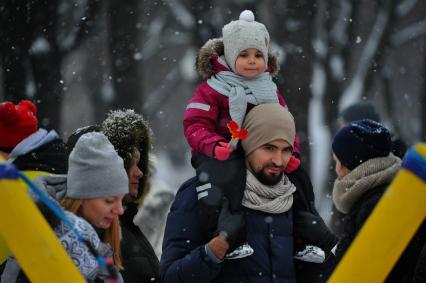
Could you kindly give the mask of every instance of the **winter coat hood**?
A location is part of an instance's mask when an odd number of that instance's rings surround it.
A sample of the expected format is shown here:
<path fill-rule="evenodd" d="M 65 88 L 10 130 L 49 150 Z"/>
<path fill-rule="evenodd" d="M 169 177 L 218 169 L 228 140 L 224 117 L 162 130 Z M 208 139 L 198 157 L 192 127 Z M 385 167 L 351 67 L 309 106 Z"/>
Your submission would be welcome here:
<path fill-rule="evenodd" d="M 198 73 L 205 79 L 206 79 L 217 73 L 221 71 L 231 71 L 229 67 L 226 64 L 224 58 L 224 47 L 223 42 L 221 38 L 215 38 L 207 41 L 201 48 L 196 58 L 195 66 Z M 278 74 L 279 68 L 276 56 L 269 52 L 268 55 L 268 66 L 267 70 L 274 77 Z"/>
<path fill-rule="evenodd" d="M 62 140 L 54 130 L 48 131 L 44 129 L 39 129 L 39 130 L 22 141 L 12 150 L 9 161 L 16 165 L 21 170 L 29 170 L 50 172 L 56 174 L 65 174 L 67 171 L 67 161 L 65 145 Z"/>
<path fill-rule="evenodd" d="M 113 145 L 119 156 L 123 158 L 126 171 L 130 169 L 134 148 L 137 148 L 140 152 L 140 160 L 138 164 L 139 169 L 143 172 L 143 176 L 139 182 L 138 199 L 142 198 L 149 191 L 149 184 L 148 180 L 151 175 L 150 172 L 151 167 L 150 156 L 150 152 L 152 148 L 152 131 L 147 121 L 142 116 L 131 109 L 109 111 L 107 118 L 103 122 L 101 126 L 101 132 L 105 134 Z"/>
<path fill-rule="evenodd" d="M 60 202 L 64 199 L 66 193 L 67 187 L 67 175 L 39 175 L 35 180 L 36 185 L 50 197 L 54 199 L 55 201 Z"/>
<path fill-rule="evenodd" d="M 41 146 L 51 142 L 56 139 L 60 139 L 58 135 L 54 130 L 48 131 L 44 129 L 39 129 L 38 131 L 29 136 L 23 140 L 18 144 L 15 147 L 10 154 L 11 158 L 14 159 L 19 156 L 22 155 L 26 154 L 31 151 L 32 151 Z"/>

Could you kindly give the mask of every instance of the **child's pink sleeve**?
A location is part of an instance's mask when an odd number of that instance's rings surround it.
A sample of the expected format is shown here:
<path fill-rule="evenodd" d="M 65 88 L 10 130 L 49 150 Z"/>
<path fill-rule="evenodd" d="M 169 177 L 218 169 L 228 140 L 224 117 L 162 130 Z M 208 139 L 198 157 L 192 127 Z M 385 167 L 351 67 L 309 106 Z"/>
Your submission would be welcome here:
<path fill-rule="evenodd" d="M 226 141 L 225 138 L 216 133 L 216 124 L 218 119 L 219 107 L 212 98 L 204 87 L 202 83 L 195 91 L 193 96 L 188 103 L 184 114 L 183 121 L 184 134 L 193 152 L 200 152 L 210 157 L 214 157 L 214 149 L 219 141 Z"/>

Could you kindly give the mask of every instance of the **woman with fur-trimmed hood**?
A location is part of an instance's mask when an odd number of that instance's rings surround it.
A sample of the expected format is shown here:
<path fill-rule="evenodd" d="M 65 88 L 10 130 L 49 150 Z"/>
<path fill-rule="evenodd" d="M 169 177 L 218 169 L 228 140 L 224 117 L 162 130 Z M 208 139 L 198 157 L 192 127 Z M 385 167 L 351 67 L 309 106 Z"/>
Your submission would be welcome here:
<path fill-rule="evenodd" d="M 125 282 L 159 282 L 159 261 L 151 245 L 145 236 L 138 227 L 134 224 L 133 219 L 138 211 L 138 207 L 142 202 L 149 189 L 148 179 L 150 176 L 149 154 L 151 149 L 151 138 L 152 134 L 149 126 L 142 116 L 129 109 L 110 111 L 108 115 L 101 125 L 101 130 L 108 138 L 124 161 L 124 165 L 129 177 L 129 193 L 125 198 L 123 203 L 125 208 L 124 214 L 120 218 L 122 233 L 121 250 L 124 269 L 122 273 Z"/>

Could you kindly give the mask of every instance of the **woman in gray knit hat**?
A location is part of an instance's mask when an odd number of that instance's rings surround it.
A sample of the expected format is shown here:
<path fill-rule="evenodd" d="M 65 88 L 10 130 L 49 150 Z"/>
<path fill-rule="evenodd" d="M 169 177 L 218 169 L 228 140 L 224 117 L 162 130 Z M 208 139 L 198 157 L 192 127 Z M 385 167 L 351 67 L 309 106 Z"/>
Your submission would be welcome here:
<path fill-rule="evenodd" d="M 78 140 L 69 157 L 68 175 L 47 175 L 39 176 L 34 182 L 53 200 L 59 202 L 66 211 L 67 218 L 84 239 L 84 243 L 78 239 L 76 234 L 39 201 L 38 196 L 32 195 L 46 219 L 52 227 L 65 249 L 88 282 L 99 282 L 98 280 L 105 280 L 110 276 L 110 271 L 102 269 L 99 265 L 96 258 L 98 255 L 112 257 L 118 277 L 118 282 L 122 282 L 120 273 L 117 271 L 123 267 L 120 255 L 120 227 L 118 216 L 123 214 L 124 210 L 122 204 L 123 197 L 129 192 L 128 179 L 122 160 L 116 152 L 106 136 L 100 133 L 93 132 L 82 135 Z M 19 282 L 25 276 L 12 256 L 8 261 L 0 282 Z M 93 255 L 93 249 L 97 253 Z"/>
<path fill-rule="evenodd" d="M 129 192 L 125 196 L 123 200 L 124 213 L 119 217 L 122 236 L 120 246 L 122 264 L 124 268 L 121 272 L 126 283 L 137 282 L 155 282 L 160 281 L 159 268 L 159 261 L 150 242 L 141 230 L 135 225 L 134 220 L 139 208 L 150 189 L 149 179 L 151 166 L 149 158 L 151 147 L 152 132 L 147 122 L 142 116 L 131 109 L 111 110 L 101 125 L 93 125 L 77 129 L 74 133 L 69 136 L 67 143 L 69 153 L 81 136 L 89 132 L 102 132 L 112 144 L 118 154 L 124 160 L 124 168 L 127 173 L 129 181 Z"/>
<path fill-rule="evenodd" d="M 67 178 L 67 187 L 64 199 L 61 200 L 61 205 L 66 209 L 84 218 L 96 228 L 104 241 L 111 245 L 113 253 L 114 262 L 118 267 L 122 268 L 120 253 L 120 229 L 118 216 L 123 214 L 122 200 L 128 192 L 128 180 L 126 172 L 124 169 L 123 160 L 116 152 L 114 148 L 105 135 L 94 132 L 85 134 L 79 138 L 69 157 L 69 166 Z"/>

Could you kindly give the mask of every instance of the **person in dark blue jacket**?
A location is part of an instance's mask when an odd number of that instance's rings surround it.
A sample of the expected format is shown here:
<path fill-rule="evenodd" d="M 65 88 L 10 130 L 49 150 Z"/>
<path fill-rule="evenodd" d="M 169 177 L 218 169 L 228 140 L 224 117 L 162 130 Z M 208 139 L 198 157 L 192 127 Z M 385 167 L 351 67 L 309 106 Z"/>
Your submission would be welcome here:
<path fill-rule="evenodd" d="M 333 202 L 338 211 L 345 215 L 342 219 L 343 229 L 340 235 L 340 241 L 336 249 L 336 264 L 340 261 L 368 219 L 377 204 L 401 168 L 401 159 L 392 153 L 392 144 L 390 131 L 378 122 L 368 119 L 364 119 L 351 122 L 337 132 L 332 142 L 333 156 L 335 163 L 335 171 L 337 175 L 333 188 Z M 426 241 L 426 222 L 423 222 L 414 235 L 385 279 L 385 283 L 411 283 L 416 278 L 421 278 L 421 251 Z M 366 260 L 376 260 L 367 257 Z"/>
<path fill-rule="evenodd" d="M 223 198 L 222 208 L 219 214 L 218 234 L 211 239 L 202 228 L 198 216 L 198 200 L 207 194 L 218 193 L 207 187 L 196 191 L 196 177 L 187 181 L 180 187 L 170 211 L 167 220 L 160 266 L 161 281 L 169 283 L 210 282 L 270 282 L 291 283 L 300 282 L 297 278 L 293 256 L 293 197 L 296 187 L 284 172 L 286 166 L 292 154 L 295 134 L 295 127 L 292 115 L 285 109 L 277 104 L 265 104 L 254 107 L 246 116 L 243 127 L 248 130 L 248 138 L 241 143 L 245 153 L 242 165 L 247 167 L 247 182 L 242 203 L 244 214 L 234 214 L 230 211 L 227 199 Z M 225 259 L 228 250 L 242 233 L 254 251 L 252 255 L 237 259 Z M 220 172 L 227 176 L 229 172 Z"/>

